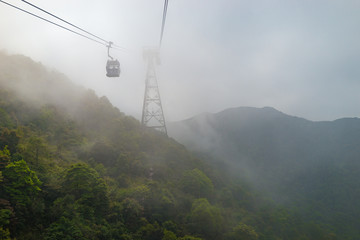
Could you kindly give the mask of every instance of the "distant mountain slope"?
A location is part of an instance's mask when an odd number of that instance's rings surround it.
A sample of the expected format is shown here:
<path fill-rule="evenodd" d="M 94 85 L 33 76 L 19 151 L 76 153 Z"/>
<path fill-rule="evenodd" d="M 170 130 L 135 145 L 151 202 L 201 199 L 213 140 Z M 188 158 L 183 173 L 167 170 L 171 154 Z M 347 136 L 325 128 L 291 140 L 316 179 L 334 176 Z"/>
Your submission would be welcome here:
<path fill-rule="evenodd" d="M 203 114 L 181 122 L 171 123 L 168 127 L 169 135 L 194 151 L 208 154 L 213 157 L 215 162 L 225 162 L 234 175 L 246 175 L 248 180 L 275 200 L 290 206 L 298 207 L 302 214 L 309 219 L 319 220 L 335 226 L 337 232 L 345 237 L 350 232 L 355 232 L 359 237 L 360 222 L 358 217 L 360 213 L 360 205 L 358 201 L 360 197 L 360 118 L 347 118 L 326 122 L 313 122 L 300 118 L 287 115 L 269 107 L 261 108 L 240 107 L 226 110 L 216 114 Z"/>

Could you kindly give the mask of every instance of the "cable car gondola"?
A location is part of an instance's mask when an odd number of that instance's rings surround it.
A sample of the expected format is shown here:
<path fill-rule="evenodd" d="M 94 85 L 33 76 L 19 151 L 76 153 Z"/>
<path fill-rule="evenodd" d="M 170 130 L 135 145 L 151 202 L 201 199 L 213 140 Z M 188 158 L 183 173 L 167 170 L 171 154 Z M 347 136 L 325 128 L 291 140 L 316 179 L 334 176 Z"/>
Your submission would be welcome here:
<path fill-rule="evenodd" d="M 111 57 L 109 53 L 112 43 L 113 42 L 109 42 L 108 49 L 108 55 L 109 59 L 107 60 L 106 69 L 107 74 L 105 75 L 108 77 L 119 77 L 120 73 L 120 64 L 118 60 L 114 60 L 113 57 Z"/>

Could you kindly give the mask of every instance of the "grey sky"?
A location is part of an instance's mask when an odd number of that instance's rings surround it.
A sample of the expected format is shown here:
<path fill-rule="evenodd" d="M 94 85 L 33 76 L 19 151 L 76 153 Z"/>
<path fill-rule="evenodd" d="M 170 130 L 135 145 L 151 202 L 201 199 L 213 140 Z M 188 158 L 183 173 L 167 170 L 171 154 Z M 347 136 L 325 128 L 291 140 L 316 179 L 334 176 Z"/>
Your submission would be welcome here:
<path fill-rule="evenodd" d="M 202 112 L 217 112 L 229 107 L 244 106 L 272 106 L 283 112 L 313 120 L 331 120 L 342 117 L 360 117 L 360 107 L 360 1 L 356 0 L 215 0 L 169 0 L 168 15 L 161 56 L 162 62 L 158 69 L 158 78 L 165 115 L 168 120 L 180 120 Z M 122 73 L 120 79 L 109 79 L 105 77 L 106 48 L 39 20 L 0 4 L 0 48 L 10 53 L 18 53 L 26 55 L 64 73 L 78 84 L 95 89 L 100 96 L 105 95 L 121 110 L 136 117 L 140 117 L 144 88 L 145 64 L 142 59 L 142 47 L 158 44 L 163 4 L 163 0 L 113 0 L 97 1 L 81 0 L 73 1 L 67 0 L 57 1 L 33 0 L 31 2 L 85 29 L 126 48 L 127 50 L 112 52 L 121 61 Z M 8 0 L 17 5 L 33 11 L 19 0 Z"/>

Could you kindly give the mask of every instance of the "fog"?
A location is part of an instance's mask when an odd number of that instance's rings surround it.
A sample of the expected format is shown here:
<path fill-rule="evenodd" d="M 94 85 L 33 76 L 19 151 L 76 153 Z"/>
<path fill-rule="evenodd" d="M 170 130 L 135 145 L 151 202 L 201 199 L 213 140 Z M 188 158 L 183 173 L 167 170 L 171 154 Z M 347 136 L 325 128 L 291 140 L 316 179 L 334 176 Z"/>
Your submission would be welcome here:
<path fill-rule="evenodd" d="M 159 86 L 166 119 L 172 121 L 184 119 L 203 112 L 217 112 L 223 109 L 239 106 L 271 106 L 289 114 L 304 117 L 311 120 L 332 120 L 337 118 L 359 116 L 359 90 L 360 26 L 360 3 L 356 1 L 305 1 L 267 0 L 255 1 L 175 0 L 169 2 L 167 18 L 161 53 L 162 64 L 157 68 Z M 110 53 L 120 60 L 122 73 L 119 79 L 110 79 L 105 77 L 105 65 L 107 58 L 107 48 L 4 5 L 0 3 L 0 48 L 11 54 L 24 54 L 52 69 L 62 72 L 77 84 L 94 89 L 99 96 L 106 95 L 112 103 L 125 113 L 139 118 L 142 106 L 146 65 L 142 58 L 142 49 L 146 46 L 156 46 L 159 41 L 163 4 L 163 0 L 156 0 L 58 1 L 33 0 L 32 3 L 124 48 L 120 51 L 115 50 Z M 19 1 L 11 1 L 15 5 L 49 18 Z"/>
<path fill-rule="evenodd" d="M 339 183 L 341 174 L 349 176 L 344 169 L 358 169 L 358 157 L 360 153 L 356 147 L 359 141 L 360 118 L 346 118 L 333 121 L 326 121 L 316 122 L 288 115 L 269 107 L 261 108 L 242 107 L 229 109 L 215 114 L 203 114 L 187 120 L 168 124 L 168 131 L 169 135 L 208 161 L 213 163 L 220 169 L 225 169 L 226 173 L 242 178 L 263 194 L 269 195 L 274 202 L 290 204 L 306 195 L 317 194 L 328 186 L 331 191 L 335 193 L 332 179 Z M 339 203 L 333 203 L 335 207 L 342 205 Z M 357 180 L 351 180 L 348 182 L 357 182 Z M 327 202 L 323 198 L 320 202 Z"/>

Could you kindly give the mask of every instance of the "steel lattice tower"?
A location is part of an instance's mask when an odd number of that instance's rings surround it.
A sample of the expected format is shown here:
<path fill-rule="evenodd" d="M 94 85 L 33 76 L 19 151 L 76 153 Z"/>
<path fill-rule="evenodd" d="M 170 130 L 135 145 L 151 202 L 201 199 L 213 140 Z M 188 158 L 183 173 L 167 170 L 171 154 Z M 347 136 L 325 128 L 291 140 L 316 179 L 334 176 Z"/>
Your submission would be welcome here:
<path fill-rule="evenodd" d="M 160 94 L 157 81 L 156 74 L 156 65 L 160 64 L 159 54 L 158 50 L 154 49 L 146 49 L 143 54 L 145 62 L 147 60 L 147 70 L 145 82 L 145 90 L 143 106 L 142 115 L 142 124 L 150 128 L 153 128 L 167 134 L 167 130 L 161 102 Z"/>

